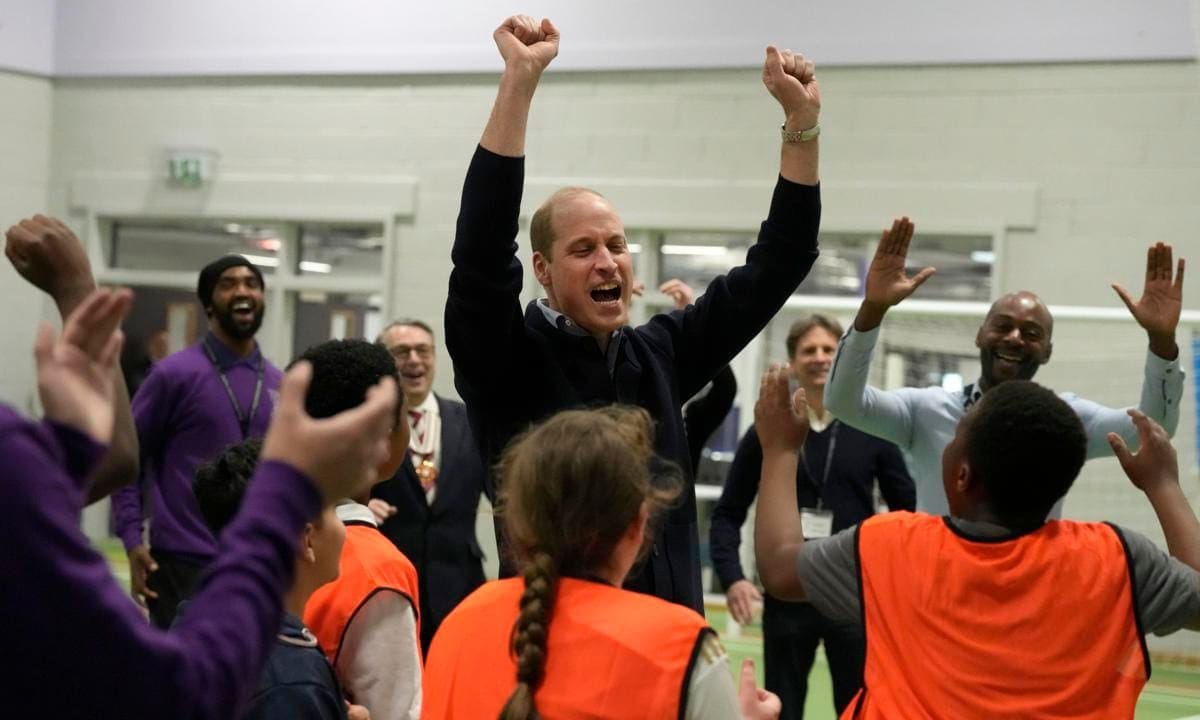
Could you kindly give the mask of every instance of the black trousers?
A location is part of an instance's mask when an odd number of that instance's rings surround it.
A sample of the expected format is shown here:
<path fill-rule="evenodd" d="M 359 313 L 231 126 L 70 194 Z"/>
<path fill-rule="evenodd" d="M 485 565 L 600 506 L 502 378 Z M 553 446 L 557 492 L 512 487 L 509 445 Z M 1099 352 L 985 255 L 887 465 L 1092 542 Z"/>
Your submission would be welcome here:
<path fill-rule="evenodd" d="M 158 594 L 158 598 L 147 598 L 147 605 L 152 623 L 161 629 L 169 629 L 174 621 L 179 603 L 189 599 L 207 564 L 194 556 L 151 549 L 151 554 L 159 568 L 148 576 L 147 587 Z"/>
<path fill-rule="evenodd" d="M 824 641 L 833 687 L 835 712 L 839 715 L 861 687 L 865 655 L 865 640 L 859 628 L 829 622 L 811 604 L 786 602 L 764 595 L 763 629 L 764 645 L 765 687 L 781 697 L 783 707 L 780 720 L 802 720 L 808 685 L 808 676 L 813 664 L 818 644 Z"/>

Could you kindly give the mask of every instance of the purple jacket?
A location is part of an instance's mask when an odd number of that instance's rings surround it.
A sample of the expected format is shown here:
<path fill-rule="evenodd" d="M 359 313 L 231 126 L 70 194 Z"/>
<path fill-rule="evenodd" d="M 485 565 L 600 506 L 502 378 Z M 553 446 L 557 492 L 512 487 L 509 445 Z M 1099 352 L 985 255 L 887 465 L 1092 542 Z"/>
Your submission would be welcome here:
<path fill-rule="evenodd" d="M 320 512 L 321 498 L 312 483 L 292 467 L 276 462 L 261 462 L 236 519 L 224 530 L 216 558 L 189 606 L 189 612 L 169 634 L 150 626 L 79 528 L 87 474 L 104 449 L 76 431 L 49 422 L 33 423 L 0 403 L 0 504 L 5 516 L 0 529 L 0 615 L 6 623 L 4 672 L 0 673 L 6 717 L 105 718 L 228 719 L 256 684 L 282 618 L 281 597 L 292 581 L 296 543 L 305 524 Z"/>

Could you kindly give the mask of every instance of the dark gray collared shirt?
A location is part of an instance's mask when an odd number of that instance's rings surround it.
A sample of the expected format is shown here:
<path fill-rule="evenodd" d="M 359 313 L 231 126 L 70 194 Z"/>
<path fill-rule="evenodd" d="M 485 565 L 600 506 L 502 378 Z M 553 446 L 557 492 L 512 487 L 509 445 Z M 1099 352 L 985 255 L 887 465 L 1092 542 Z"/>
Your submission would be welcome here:
<path fill-rule="evenodd" d="M 582 337 L 589 337 L 592 335 L 581 327 L 569 317 L 551 308 L 547 299 L 543 298 L 534 302 L 550 324 L 569 334 Z M 619 350 L 620 338 L 620 330 L 612 332 L 606 352 L 606 360 L 608 369 L 611 377 L 614 373 Z"/>

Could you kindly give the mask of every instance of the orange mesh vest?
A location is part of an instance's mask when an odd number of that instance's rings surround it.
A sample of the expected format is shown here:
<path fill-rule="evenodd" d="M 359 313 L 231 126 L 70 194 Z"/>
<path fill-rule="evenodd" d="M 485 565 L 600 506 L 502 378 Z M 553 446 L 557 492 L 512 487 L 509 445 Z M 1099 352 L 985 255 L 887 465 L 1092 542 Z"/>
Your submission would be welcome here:
<path fill-rule="evenodd" d="M 420 624 L 418 597 L 418 577 L 414 565 L 376 528 L 368 525 L 347 523 L 345 541 L 340 559 L 340 574 L 336 580 L 321 587 L 309 598 L 304 611 L 304 623 L 312 630 L 332 665 L 336 662 L 345 630 L 354 616 L 366 601 L 378 591 L 389 590 L 403 595 L 410 603 L 417 621 L 416 639 L 419 653 Z"/>
<path fill-rule="evenodd" d="M 534 698 L 542 718 L 581 719 L 682 718 L 690 670 L 703 637 L 712 631 L 700 615 L 685 607 L 597 582 L 564 578 L 559 581 L 549 629 L 544 679 Z M 520 577 L 486 583 L 463 601 L 442 623 L 433 641 L 423 677 L 423 718 L 442 720 L 474 720 L 497 717 L 516 686 L 516 663 L 510 647 L 524 584 Z"/>
<path fill-rule="evenodd" d="M 956 533 L 943 518 L 911 513 L 894 513 L 871 518 L 860 525 L 858 543 L 866 648 L 864 688 L 844 712 L 842 718 L 916 719 L 921 718 L 1132 718 L 1137 699 L 1149 675 L 1149 659 L 1135 611 L 1131 576 L 1124 543 L 1115 529 L 1107 525 L 1053 520 L 1034 532 L 1014 538 L 992 540 L 969 539 Z"/>

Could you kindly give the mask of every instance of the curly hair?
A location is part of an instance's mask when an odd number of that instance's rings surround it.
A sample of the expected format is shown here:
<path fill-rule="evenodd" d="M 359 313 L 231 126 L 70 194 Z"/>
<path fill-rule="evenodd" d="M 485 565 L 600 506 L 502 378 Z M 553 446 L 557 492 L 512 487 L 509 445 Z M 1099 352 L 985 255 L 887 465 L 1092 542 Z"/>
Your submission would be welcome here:
<path fill-rule="evenodd" d="M 387 375 L 399 382 L 399 375 L 391 355 L 382 345 L 361 339 L 328 340 L 308 348 L 294 363 L 306 359 L 312 366 L 312 378 L 305 402 L 306 411 L 314 418 L 327 418 L 360 405 L 365 400 L 368 390 Z M 397 422 L 399 422 L 399 407 L 397 407 Z"/>
<path fill-rule="evenodd" d="M 988 390 L 966 419 L 965 453 L 972 472 L 979 478 L 987 492 L 991 510 L 1003 521 L 1016 527 L 1040 524 L 1058 500 L 1067 493 L 1086 460 L 1087 436 L 1079 417 L 1070 406 L 1053 392 L 1031 381 L 1009 380 Z"/>
<path fill-rule="evenodd" d="M 255 471 L 262 446 L 262 439 L 253 438 L 227 448 L 215 459 L 198 467 L 195 473 L 192 488 L 202 517 L 214 536 L 218 535 L 229 523 L 237 513 L 248 485 Z"/>

